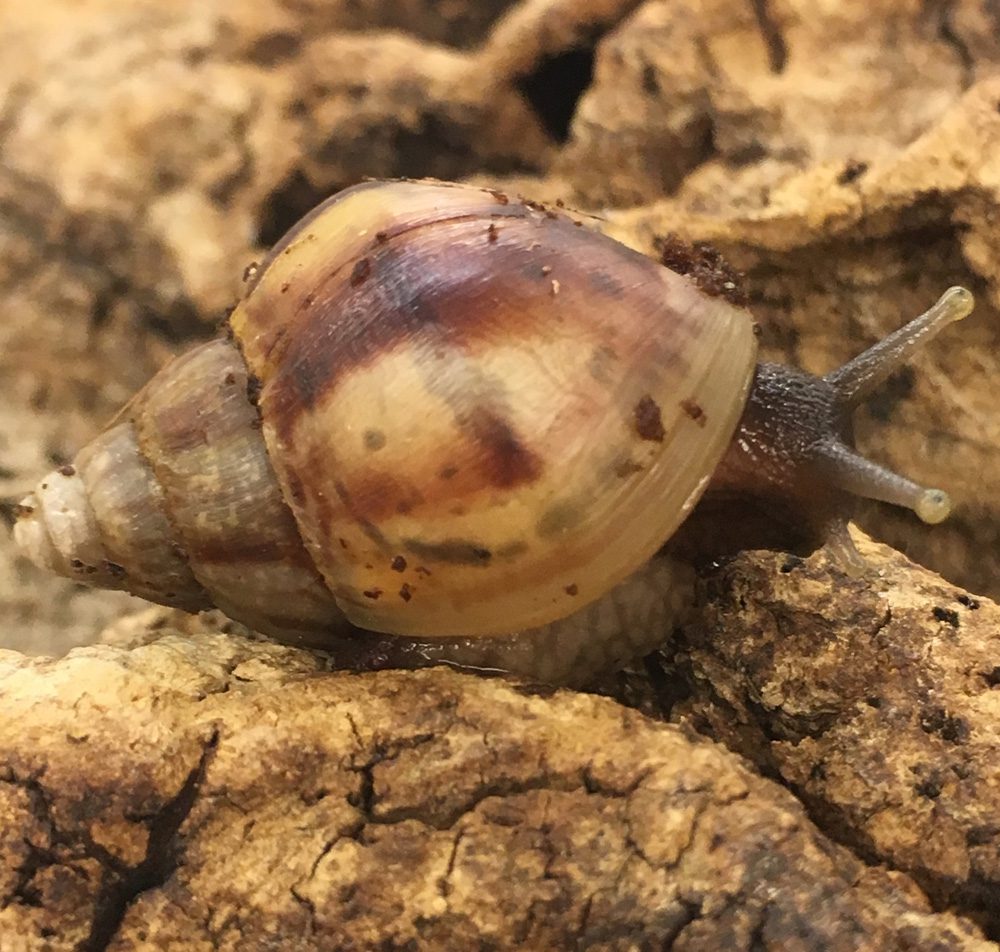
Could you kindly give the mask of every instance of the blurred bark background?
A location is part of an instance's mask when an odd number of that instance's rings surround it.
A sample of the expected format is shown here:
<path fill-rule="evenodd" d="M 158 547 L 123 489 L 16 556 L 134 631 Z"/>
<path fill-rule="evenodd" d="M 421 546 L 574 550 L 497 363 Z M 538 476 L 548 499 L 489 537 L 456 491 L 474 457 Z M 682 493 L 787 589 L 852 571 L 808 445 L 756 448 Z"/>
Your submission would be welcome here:
<path fill-rule="evenodd" d="M 122 624 L 118 640 L 154 643 L 130 652 L 102 645 L 57 663 L 2 654 L 0 698 L 0 937 L 17 935 L 15 948 L 213 948 L 446 947 L 450 935 L 469 947 L 732 948 L 991 948 L 946 910 L 958 910 L 1000 939 L 1000 612 L 984 597 L 997 597 L 1000 421 L 992 388 L 1000 360 L 1000 12 L 986 0 L 266 0 L 228 4 L 187 0 L 0 0 L 0 512 L 43 471 L 66 461 L 171 354 L 214 333 L 251 262 L 311 205 L 365 176 L 430 176 L 477 181 L 592 211 L 617 238 L 651 254 L 665 234 L 712 243 L 745 274 L 766 357 L 825 372 L 924 309 L 951 283 L 972 287 L 978 309 L 892 380 L 856 418 L 863 450 L 956 498 L 955 516 L 934 530 L 880 506 L 865 513 L 862 526 L 949 581 L 915 568 L 895 552 L 863 545 L 884 574 L 877 587 L 849 582 L 824 560 L 745 555 L 704 580 L 703 614 L 638 675 L 611 679 L 602 689 L 677 727 L 656 725 L 613 704 L 566 694 L 527 700 L 505 685 L 452 675 L 329 677 L 311 655 L 218 637 L 219 625 L 156 612 Z M 94 642 L 103 626 L 143 604 L 126 596 L 92 592 L 28 568 L 0 538 L 0 644 L 36 655 Z M 427 756 L 402 780 L 380 766 L 425 745 Z M 768 781 L 694 734 L 706 735 L 747 756 Z M 468 770 L 481 779 L 475 792 L 445 789 Z M 490 859 L 501 851 L 512 864 L 495 884 Z M 433 877 L 456 875 L 461 902 Z M 594 772 L 615 750 L 615 770 Z"/>

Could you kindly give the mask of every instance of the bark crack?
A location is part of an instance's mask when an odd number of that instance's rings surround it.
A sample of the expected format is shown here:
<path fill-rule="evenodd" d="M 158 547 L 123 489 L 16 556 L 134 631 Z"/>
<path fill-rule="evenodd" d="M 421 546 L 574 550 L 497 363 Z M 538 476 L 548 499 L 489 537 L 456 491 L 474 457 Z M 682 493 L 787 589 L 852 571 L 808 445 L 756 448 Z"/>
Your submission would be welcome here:
<path fill-rule="evenodd" d="M 218 745 L 219 735 L 216 731 L 207 741 L 198 762 L 190 772 L 176 795 L 164 805 L 152 819 L 149 826 L 147 849 L 143 860 L 134 867 L 124 867 L 118 862 L 115 875 L 109 878 L 95 904 L 95 912 L 89 936 L 80 946 L 80 952 L 99 952 L 108 948 L 116 935 L 131 903 L 143 893 L 161 886 L 170 878 L 178 864 L 177 839 L 181 827 L 193 808 L 206 773 L 208 765 Z"/>

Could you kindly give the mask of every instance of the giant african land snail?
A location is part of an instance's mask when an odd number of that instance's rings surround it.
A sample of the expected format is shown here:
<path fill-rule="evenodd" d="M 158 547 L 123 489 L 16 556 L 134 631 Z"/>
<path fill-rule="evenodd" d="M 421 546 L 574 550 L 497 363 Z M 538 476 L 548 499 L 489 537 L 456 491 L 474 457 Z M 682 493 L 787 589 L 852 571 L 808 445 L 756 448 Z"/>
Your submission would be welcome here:
<path fill-rule="evenodd" d="M 845 528 L 854 495 L 905 505 L 932 524 L 947 516 L 949 500 L 858 456 L 849 446 L 851 410 L 925 341 L 972 309 L 970 292 L 952 287 L 929 311 L 826 378 L 756 361 L 755 325 L 747 311 L 698 287 L 695 282 L 585 227 L 575 217 L 486 190 L 438 183 L 401 181 L 363 184 L 336 195 L 295 225 L 250 277 L 247 293 L 229 319 L 229 336 L 196 347 L 161 370 L 109 428 L 23 501 L 15 533 L 31 560 L 69 577 L 193 611 L 214 606 L 276 639 L 340 646 L 365 629 L 404 637 L 380 640 L 384 654 L 408 658 L 527 670 L 551 680 L 573 678 L 659 642 L 688 599 L 687 557 L 757 545 L 802 550 L 830 540 L 848 563 L 856 559 Z"/>

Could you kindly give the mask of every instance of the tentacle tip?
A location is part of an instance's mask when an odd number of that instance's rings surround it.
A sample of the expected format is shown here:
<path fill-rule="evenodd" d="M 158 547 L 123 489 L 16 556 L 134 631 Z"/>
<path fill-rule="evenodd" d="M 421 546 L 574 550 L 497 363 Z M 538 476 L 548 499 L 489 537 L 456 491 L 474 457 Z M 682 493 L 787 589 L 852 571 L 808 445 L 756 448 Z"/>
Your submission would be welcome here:
<path fill-rule="evenodd" d="M 917 501 L 914 510 L 920 519 L 927 524 L 933 525 L 944 521 L 951 512 L 952 504 L 949 495 L 941 489 L 927 489 Z"/>
<path fill-rule="evenodd" d="M 939 300 L 937 306 L 948 315 L 951 321 L 958 321 L 963 319 L 971 313 L 975 303 L 973 293 L 966 288 L 961 286 L 953 286 L 946 290 Z"/>

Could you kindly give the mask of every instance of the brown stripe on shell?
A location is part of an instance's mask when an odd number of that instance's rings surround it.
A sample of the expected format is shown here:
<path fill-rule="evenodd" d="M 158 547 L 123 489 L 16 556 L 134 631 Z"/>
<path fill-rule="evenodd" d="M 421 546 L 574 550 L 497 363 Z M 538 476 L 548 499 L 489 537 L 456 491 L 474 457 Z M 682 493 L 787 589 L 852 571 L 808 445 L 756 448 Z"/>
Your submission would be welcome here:
<path fill-rule="evenodd" d="M 249 529 L 233 531 L 229 536 L 206 536 L 189 542 L 188 547 L 190 561 L 203 573 L 203 567 L 231 564 L 260 565 L 279 563 L 304 570 L 309 576 L 314 577 L 315 568 L 308 554 L 301 545 L 291 546 L 281 541 L 265 538 L 256 533 L 266 531 Z"/>
<path fill-rule="evenodd" d="M 290 564 L 306 567 L 312 565 L 303 549 L 299 552 L 291 551 L 274 540 L 235 535 L 225 540 L 212 539 L 198 544 L 196 550 L 197 561 L 202 564 L 217 563 L 233 563 L 256 564 L 280 561 L 284 560 Z"/>
<path fill-rule="evenodd" d="M 472 542 L 460 539 L 447 540 L 443 543 L 428 543 L 413 539 L 406 539 L 403 545 L 412 551 L 419 550 L 427 555 L 429 561 L 451 562 L 455 564 L 479 564 L 485 557 L 488 562 L 513 562 L 530 550 L 528 543 L 522 539 L 512 539 L 490 549 L 484 549 Z M 454 558 L 461 553 L 455 544 L 472 546 L 469 551 L 473 561 L 466 562 L 461 558 Z M 488 559 L 483 555 L 488 552 Z"/>
<path fill-rule="evenodd" d="M 661 311 L 665 288 L 658 264 L 608 239 L 577 228 L 569 219 L 541 217 L 509 220 L 493 246 L 479 240 L 480 221 L 449 221 L 402 232 L 370 253 L 370 276 L 358 287 L 349 280 L 355 262 L 316 263 L 312 273 L 313 291 L 296 312 L 288 314 L 280 361 L 264 384 L 262 399 L 266 417 L 284 437 L 290 435 L 298 417 L 326 396 L 344 376 L 402 345 L 425 348 L 431 353 L 450 349 L 472 354 L 498 340 L 522 340 L 527 347 L 535 336 L 551 334 L 562 323 L 569 329 L 580 314 L 614 315 L 615 324 L 628 319 L 624 301 L 645 314 Z M 683 361 L 684 332 L 697 324 L 677 313 L 663 335 L 678 339 L 674 358 Z M 619 278 L 599 288 L 574 277 L 611 265 L 604 258 L 613 259 Z M 551 296 L 551 278 L 561 275 L 559 296 Z M 551 276 L 542 274 L 541 267 L 528 268 L 543 261 L 552 268 Z"/>
<path fill-rule="evenodd" d="M 238 314 L 231 317 L 232 332 L 249 345 L 250 364 L 256 368 L 260 359 L 278 360 L 289 326 L 284 316 L 312 306 L 316 299 L 316 286 L 328 273 L 348 264 L 348 279 L 358 286 L 372 274 L 372 252 L 410 231 L 451 222 L 537 217 L 537 213 L 523 205 L 501 205 L 490 191 L 451 184 L 401 181 L 386 183 L 369 182 L 337 193 L 302 219 L 273 248 L 249 284 Z M 260 296 L 253 293 L 259 285 L 267 287 L 266 293 L 282 300 L 280 309 L 272 307 L 272 301 L 258 307 Z"/>
<path fill-rule="evenodd" d="M 465 429 L 482 449 L 486 458 L 486 467 L 491 484 L 499 488 L 509 488 L 536 480 L 542 471 L 542 460 L 538 454 L 525 446 L 509 422 L 488 407 L 476 406 L 469 414 L 467 420 L 462 421 Z"/>
<path fill-rule="evenodd" d="M 414 474 L 422 488 L 411 490 L 410 496 L 424 503 L 447 499 L 450 505 L 462 504 L 468 497 L 486 489 L 509 490 L 536 482 L 543 473 L 543 459 L 519 433 L 514 422 L 514 406 L 520 395 L 511 392 L 508 381 L 490 375 L 474 360 L 469 360 L 460 348 L 440 347 L 432 360 L 421 363 L 422 386 L 446 405 L 463 439 L 447 448 L 455 461 L 461 461 L 460 467 L 451 462 L 437 468 L 437 479 L 422 472 Z M 440 479 L 453 479 L 461 470 L 463 477 L 446 487 L 441 485 Z M 417 468 L 427 465 L 420 461 Z"/>
<path fill-rule="evenodd" d="M 370 541 L 383 550 L 388 551 L 389 544 L 370 520 L 364 509 L 355 502 L 344 483 L 337 478 L 336 474 L 328 471 L 319 452 L 314 451 L 305 458 L 295 460 L 300 465 L 283 467 L 282 471 L 289 494 L 288 499 L 292 513 L 298 512 L 309 502 L 315 503 L 318 522 L 329 538 L 336 515 L 335 509 L 339 503 L 351 515 L 352 519 Z M 345 539 L 341 538 L 339 544 L 345 551 L 349 546 Z M 327 490 L 331 488 L 336 497 L 336 501 Z M 320 492 L 313 492 L 312 488 L 319 488 Z"/>
<path fill-rule="evenodd" d="M 356 502 L 341 481 L 334 479 L 332 484 L 338 497 L 352 515 L 359 526 L 368 538 L 384 550 L 389 548 L 389 543 L 379 531 L 372 520 L 366 516 L 364 511 Z M 333 524 L 333 514 L 326 509 L 325 516 L 328 526 Z"/>
<path fill-rule="evenodd" d="M 472 540 L 458 539 L 449 539 L 438 542 L 428 542 L 414 538 L 404 540 L 404 545 L 409 552 L 427 561 L 449 564 L 487 566 L 491 561 L 494 554 L 489 548 Z"/>

